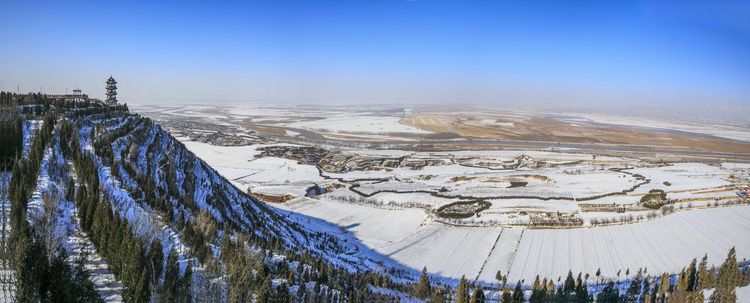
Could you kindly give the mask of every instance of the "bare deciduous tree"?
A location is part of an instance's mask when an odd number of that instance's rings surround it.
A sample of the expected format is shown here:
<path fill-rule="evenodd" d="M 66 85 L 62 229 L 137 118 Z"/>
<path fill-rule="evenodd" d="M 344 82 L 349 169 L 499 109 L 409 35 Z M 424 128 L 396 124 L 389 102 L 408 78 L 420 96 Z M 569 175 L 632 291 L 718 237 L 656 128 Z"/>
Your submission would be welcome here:
<path fill-rule="evenodd" d="M 40 221 L 37 229 L 41 237 L 45 242 L 48 256 L 53 256 L 57 251 L 61 244 L 61 237 L 55 233 L 55 226 L 60 199 L 58 191 L 54 189 L 50 189 L 42 194 L 42 206 L 43 214 L 39 219 Z"/>

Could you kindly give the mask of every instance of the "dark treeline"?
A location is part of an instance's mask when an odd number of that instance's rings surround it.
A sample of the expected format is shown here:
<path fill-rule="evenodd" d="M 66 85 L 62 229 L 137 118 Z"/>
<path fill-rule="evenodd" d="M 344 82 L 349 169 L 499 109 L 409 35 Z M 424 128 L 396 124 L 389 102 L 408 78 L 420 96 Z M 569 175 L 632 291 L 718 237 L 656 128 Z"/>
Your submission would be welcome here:
<path fill-rule="evenodd" d="M 579 273 L 576 279 L 570 271 L 563 283 L 558 286 L 551 280 L 541 279 L 537 276 L 532 286 L 531 293 L 527 301 L 522 282 L 518 281 L 515 285 L 509 285 L 504 277 L 497 276 L 501 283 L 499 290 L 499 302 L 506 303 L 535 302 L 533 303 L 552 302 L 593 302 L 594 298 L 589 294 L 588 285 Z M 412 294 L 418 298 L 428 300 L 433 303 L 453 302 L 460 303 L 482 303 L 489 302 L 486 297 L 484 287 L 480 285 L 471 285 L 465 277 L 461 278 L 455 289 L 445 285 L 434 286 L 430 283 L 426 268 L 424 268 L 418 283 L 414 285 Z M 491 302 L 498 302 L 496 299 Z"/>
<path fill-rule="evenodd" d="M 8 105 L 4 104 L 0 104 L 0 141 L 3 144 L 0 144 L 0 169 L 7 169 L 11 168 L 15 159 L 20 156 L 23 146 L 23 120 L 17 107 L 12 104 Z"/>
<path fill-rule="evenodd" d="M 118 211 L 114 211 L 110 202 L 102 192 L 97 169 L 90 155 L 83 154 L 79 145 L 78 132 L 72 124 L 65 122 L 60 128 L 61 141 L 70 143 L 62 148 L 63 153 L 72 160 L 81 184 L 75 192 L 75 202 L 80 214 L 81 226 L 91 237 L 100 255 L 106 259 L 111 270 L 124 285 L 123 300 L 130 302 L 148 302 L 154 290 L 161 296 L 171 299 L 164 302 L 189 302 L 191 293 L 185 290 L 190 288 L 191 279 L 188 272 L 184 276 L 179 274 L 176 257 L 172 251 L 169 255 L 162 285 L 158 282 L 162 280 L 163 255 L 161 243 L 155 240 L 151 243 L 146 243 L 134 234 L 129 222 L 121 217 Z"/>
<path fill-rule="evenodd" d="M 737 261 L 734 248 L 732 248 L 720 268 L 708 268 L 706 255 L 699 264 L 695 259 L 675 277 L 665 273 L 653 278 L 640 269 L 626 287 L 626 291 L 621 292 L 622 285 L 612 281 L 593 287 L 600 290 L 596 296 L 592 295 L 586 281 L 590 278 L 579 273 L 576 278 L 571 271 L 559 286 L 552 280 L 536 278 L 531 286 L 530 296 L 520 280 L 514 286 L 507 283 L 507 277 L 498 273 L 497 278 L 500 284 L 499 291 L 499 299 L 491 302 L 509 303 L 519 303 L 523 302 L 540 303 L 572 302 L 579 303 L 598 302 L 611 303 L 704 303 L 704 289 L 715 289 L 709 299 L 709 303 L 731 303 L 736 302 L 735 286 L 747 286 L 750 282 L 750 269 L 741 270 Z M 490 302 L 485 296 L 485 290 L 482 285 L 472 285 L 463 276 L 454 290 L 445 285 L 433 285 L 430 281 L 425 267 L 417 284 L 413 284 L 411 295 L 432 303 L 454 302 L 459 303 L 481 303 Z"/>
<path fill-rule="evenodd" d="M 101 113 L 120 112 L 128 110 L 127 104 L 121 104 L 113 106 L 105 105 L 99 102 L 89 100 L 83 101 L 76 101 L 47 98 L 45 94 L 38 93 L 18 94 L 10 92 L 0 92 L 0 106 L 15 106 L 21 114 L 28 119 L 35 119 L 42 118 L 52 107 L 60 111 L 66 111 L 70 114 L 80 117 L 80 116 Z"/>
<path fill-rule="evenodd" d="M 0 106 L 7 106 L 11 105 L 16 106 L 17 104 L 18 95 L 14 93 L 8 92 L 0 91 Z"/>
<path fill-rule="evenodd" d="M 750 281 L 750 270 L 746 269 L 743 273 L 736 259 L 735 249 L 732 247 L 720 268 L 708 267 L 707 255 L 703 257 L 700 263 L 695 259 L 678 274 L 674 276 L 664 273 L 656 277 L 652 277 L 643 271 L 639 270 L 624 293 L 620 292 L 612 281 L 607 284 L 597 298 L 597 302 L 635 302 L 658 303 L 700 303 L 704 302 L 704 290 L 713 288 L 714 292 L 709 298 L 709 303 L 731 303 L 736 302 L 735 288 L 739 286 L 746 286 Z"/>
<path fill-rule="evenodd" d="M 500 303 L 518 303 L 522 302 L 541 303 L 571 302 L 578 303 L 596 302 L 601 303 L 704 303 L 704 289 L 715 289 L 707 302 L 714 303 L 736 303 L 735 287 L 750 285 L 750 267 L 742 271 L 736 258 L 735 249 L 732 248 L 720 268 L 708 267 L 707 255 L 703 257 L 700 263 L 695 259 L 677 275 L 671 275 L 664 273 L 653 278 L 643 270 L 639 270 L 628 284 L 624 285 L 610 281 L 592 287 L 599 290 L 596 296 L 590 293 L 590 288 L 587 284 L 588 275 L 583 276 L 579 273 L 576 278 L 570 270 L 565 279 L 557 286 L 553 280 L 535 278 L 528 297 L 528 291 L 523 288 L 522 281 L 518 281 L 514 286 L 508 284 L 505 276 L 498 274 L 497 278 L 500 283 Z M 429 302 L 483 303 L 487 301 L 485 297 L 485 290 L 482 285 L 471 285 L 463 276 L 454 291 L 446 285 L 435 286 L 430 283 L 426 268 L 424 268 L 418 283 L 413 286 L 412 294 L 417 298 L 429 300 Z"/>
<path fill-rule="evenodd" d="M 84 109 L 81 104 L 59 100 L 49 100 L 40 94 L 17 95 L 12 93 L 0 92 L 0 103 L 4 110 L 4 118 L 10 116 L 11 125 L 3 123 L 2 136 L 3 156 L 12 153 L 13 161 L 11 180 L 8 189 L 8 196 L 11 206 L 10 222 L 11 230 L 9 247 L 15 260 L 16 290 L 16 299 L 20 302 L 102 302 L 89 278 L 90 274 L 84 267 L 83 260 L 78 260 L 72 267 L 68 263 L 66 253 L 60 249 L 50 254 L 43 239 L 39 239 L 38 226 L 31 226 L 27 220 L 27 208 L 31 196 L 36 189 L 38 177 L 45 150 L 52 143 L 56 120 L 69 110 L 68 115 L 80 115 L 86 112 L 118 110 L 122 107 L 107 108 L 97 103 L 91 103 Z M 41 128 L 36 130 L 27 157 L 21 157 L 20 152 L 23 140 L 22 118 L 31 119 L 42 119 L 43 123 Z"/>
<path fill-rule="evenodd" d="M 36 187 L 36 180 L 38 176 L 45 149 L 53 139 L 52 134 L 56 120 L 55 112 L 49 111 L 44 115 L 44 125 L 37 131 L 32 144 L 28 156 L 15 162 L 8 192 L 11 205 L 11 233 L 10 246 L 15 259 L 15 273 L 17 281 L 16 297 L 19 302 L 102 302 L 89 279 L 89 273 L 84 269 L 82 261 L 72 267 L 67 263 L 64 251 L 60 250 L 49 255 L 44 241 L 37 236 L 36 226 L 31 226 L 26 219 L 26 214 L 29 200 Z"/>

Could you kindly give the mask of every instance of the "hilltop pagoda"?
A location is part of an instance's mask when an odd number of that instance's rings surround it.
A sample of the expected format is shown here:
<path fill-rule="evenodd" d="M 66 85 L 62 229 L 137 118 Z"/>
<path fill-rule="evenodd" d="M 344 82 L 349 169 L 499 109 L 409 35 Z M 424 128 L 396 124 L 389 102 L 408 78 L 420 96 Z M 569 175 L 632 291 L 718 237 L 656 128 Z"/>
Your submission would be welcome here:
<path fill-rule="evenodd" d="M 115 79 L 111 76 L 110 76 L 108 80 L 106 82 L 106 98 L 105 103 L 109 105 L 113 105 L 117 104 L 117 91 L 116 93 L 117 88 Z"/>

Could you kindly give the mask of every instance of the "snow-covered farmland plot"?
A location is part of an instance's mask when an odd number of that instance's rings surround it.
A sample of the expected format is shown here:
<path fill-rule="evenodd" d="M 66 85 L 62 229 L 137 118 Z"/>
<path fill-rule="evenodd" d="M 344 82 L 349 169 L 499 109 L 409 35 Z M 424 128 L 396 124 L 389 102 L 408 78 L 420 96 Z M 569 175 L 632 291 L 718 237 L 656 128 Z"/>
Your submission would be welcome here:
<path fill-rule="evenodd" d="M 449 226 L 435 222 L 432 222 L 421 227 L 407 237 L 395 243 L 375 248 L 375 250 L 383 255 L 383 262 L 393 265 L 403 265 L 415 269 L 420 269 L 425 266 L 433 273 L 442 277 L 456 279 L 464 275 L 472 279 L 478 275 L 494 246 L 503 228 L 497 227 L 478 228 Z"/>
<path fill-rule="evenodd" d="M 297 128 L 327 132 L 366 133 L 376 134 L 397 133 L 408 133 L 423 134 L 429 132 L 418 128 L 406 125 L 400 123 L 401 117 L 395 116 L 380 116 L 368 113 L 356 115 L 351 115 L 347 113 L 342 115 L 307 121 L 287 123 L 286 126 Z"/>
<path fill-rule="evenodd" d="M 623 278 L 628 268 L 632 274 L 639 268 L 646 268 L 653 274 L 678 271 L 693 259 L 708 254 L 710 264 L 720 264 L 731 247 L 735 246 L 740 259 L 750 257 L 750 242 L 745 240 L 750 233 L 750 206 L 706 209 L 678 213 L 649 222 L 602 227 L 554 230 L 544 229 L 530 229 L 525 231 L 510 269 L 509 280 L 533 279 L 536 274 L 553 278 L 566 275 L 568 271 L 588 273 L 592 276 L 601 268 L 602 276 L 612 278 Z"/>
<path fill-rule="evenodd" d="M 495 281 L 498 272 L 507 276 L 512 264 L 525 229 L 521 228 L 504 228 L 496 242 L 494 247 L 485 262 L 484 268 L 482 270 L 478 275 L 478 280 L 490 283 Z"/>
<path fill-rule="evenodd" d="M 602 278 L 625 279 L 625 271 L 635 272 L 639 268 L 647 268 L 650 273 L 677 272 L 693 259 L 708 254 L 710 264 L 720 264 L 729 249 L 735 245 L 740 259 L 750 257 L 750 243 L 744 240 L 750 233 L 750 207 L 729 207 L 688 211 L 641 223 L 599 227 L 564 229 L 535 229 L 507 227 L 464 227 L 448 225 L 401 210 L 368 209 L 364 206 L 342 204 L 337 202 L 308 200 L 291 203 L 288 209 L 338 225 L 347 230 L 375 253 L 372 257 L 383 263 L 418 270 L 425 266 L 436 276 L 456 280 L 462 276 L 494 284 L 496 273 L 508 274 L 509 281 L 525 280 L 530 282 L 538 274 L 544 277 L 553 278 L 566 275 L 568 271 L 588 273 L 592 276 L 601 268 Z"/>
<path fill-rule="evenodd" d="M 397 242 L 419 228 L 427 216 L 423 211 L 416 209 L 408 209 L 396 211 L 381 209 L 374 209 L 370 207 L 324 200 L 306 199 L 301 199 L 280 205 L 281 208 L 306 215 L 312 217 L 319 218 L 339 226 L 341 230 L 351 233 L 363 243 L 371 247 L 379 247 Z"/>

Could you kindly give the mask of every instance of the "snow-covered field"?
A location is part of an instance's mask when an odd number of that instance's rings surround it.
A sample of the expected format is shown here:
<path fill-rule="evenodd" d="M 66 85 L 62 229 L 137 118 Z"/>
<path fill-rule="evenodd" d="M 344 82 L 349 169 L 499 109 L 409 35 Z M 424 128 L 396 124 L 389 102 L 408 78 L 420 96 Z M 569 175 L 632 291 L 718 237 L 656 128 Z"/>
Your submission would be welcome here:
<path fill-rule="evenodd" d="M 497 227 L 482 227 L 478 228 L 449 226 L 435 222 L 430 222 L 412 233 L 400 241 L 379 247 L 375 250 L 383 254 L 385 262 L 392 264 L 402 264 L 415 269 L 419 269 L 425 266 L 433 273 L 440 276 L 450 278 L 460 278 L 463 274 L 472 279 L 477 276 L 491 251 L 503 228 Z"/>
<path fill-rule="evenodd" d="M 422 134 L 430 132 L 418 128 L 406 125 L 400 123 L 401 117 L 393 116 L 379 116 L 371 114 L 352 115 L 348 114 L 340 116 L 326 117 L 318 120 L 294 122 L 285 124 L 287 126 L 297 128 L 328 132 L 372 133 L 378 134 L 389 133 L 413 133 Z"/>
<path fill-rule="evenodd" d="M 303 214 L 307 216 L 323 219 L 340 227 L 342 231 L 346 231 L 352 234 L 366 245 L 372 247 L 377 247 L 398 241 L 407 236 L 406 231 L 418 229 L 423 222 L 427 219 L 427 215 L 422 211 L 417 209 L 407 209 L 396 211 L 381 209 L 375 209 L 370 207 L 332 201 L 302 198 L 280 205 L 280 208 Z"/>
<path fill-rule="evenodd" d="M 304 215 L 321 219 L 340 226 L 375 252 L 374 257 L 387 264 L 419 270 L 426 265 L 430 272 L 445 278 L 459 279 L 462 275 L 488 283 L 495 283 L 495 276 L 498 271 L 508 275 L 509 281 L 525 280 L 532 281 L 537 274 L 550 278 L 564 277 L 568 271 L 588 273 L 593 277 L 599 268 L 603 278 L 625 279 L 625 273 L 629 268 L 631 273 L 646 267 L 650 273 L 677 272 L 693 259 L 708 254 L 710 263 L 720 265 L 730 247 L 736 247 L 739 260 L 750 258 L 750 243 L 745 239 L 750 233 L 750 207 L 746 206 L 695 210 L 678 213 L 642 223 L 600 227 L 565 229 L 534 229 L 511 227 L 463 227 L 443 224 L 415 211 L 373 209 L 368 207 L 323 200 L 303 199 L 280 206 Z"/>
<path fill-rule="evenodd" d="M 509 279 L 513 281 L 520 279 L 533 279 L 534 272 L 549 277 L 564 276 L 568 270 L 594 275 L 599 267 L 605 277 L 617 278 L 617 272 L 622 270 L 620 278 L 624 278 L 624 274 L 627 269 L 632 273 L 639 268 L 647 268 L 650 273 L 677 272 L 694 258 L 708 254 L 709 263 L 720 265 L 731 247 L 735 246 L 740 260 L 750 257 L 750 242 L 745 240 L 750 233 L 750 206 L 741 206 L 680 212 L 673 215 L 642 223 L 590 228 L 551 230 L 540 230 L 530 229 L 525 231 L 509 273 Z"/>
<path fill-rule="evenodd" d="M 183 140 L 186 147 L 204 160 L 240 189 L 266 194 L 280 195 L 289 194 L 298 196 L 304 195 L 307 188 L 323 181 L 315 167 L 308 165 L 299 165 L 296 161 L 272 157 L 255 159 L 255 156 L 260 153 L 256 149 L 262 145 L 248 146 L 216 146 L 205 143 Z"/>
<path fill-rule="evenodd" d="M 342 148 L 341 153 L 363 157 L 441 160 L 443 164 L 429 165 L 419 168 L 407 167 L 320 173 L 316 167 L 274 157 L 256 158 L 258 146 L 224 147 L 185 141 L 187 147 L 239 187 L 270 193 L 289 193 L 298 198 L 273 206 L 292 212 L 292 216 L 314 228 L 336 233 L 361 247 L 357 253 L 385 265 L 418 270 L 425 266 L 437 277 L 454 281 L 462 276 L 486 283 L 495 283 L 496 273 L 507 274 L 509 281 L 525 280 L 528 284 L 538 274 L 554 279 L 570 271 L 588 273 L 592 282 L 598 269 L 602 278 L 625 280 L 625 271 L 635 272 L 640 268 L 647 268 L 650 273 L 677 272 L 693 259 L 708 254 L 710 263 L 720 264 L 730 247 L 736 246 L 739 259 L 750 258 L 750 205 L 718 207 L 709 203 L 728 197 L 735 201 L 736 182 L 730 176 L 747 174 L 733 165 L 712 165 L 696 163 L 652 164 L 636 159 L 569 153 L 530 150 L 421 153 L 393 150 L 363 150 Z M 663 213 L 638 206 L 625 212 L 583 212 L 579 204 L 634 205 L 651 189 L 664 189 L 669 199 L 683 199 L 695 202 L 675 204 L 676 213 Z M 468 219 L 456 220 L 440 219 L 435 212 L 437 208 L 464 199 L 484 199 L 492 204 L 490 208 Z M 567 213 L 583 219 L 583 227 L 555 229 L 534 229 L 527 226 L 530 217 L 519 212 Z M 305 187 L 322 183 L 338 183 L 344 186 L 315 198 L 303 197 Z M 594 220 L 619 218 L 625 216 L 641 217 L 635 223 L 599 226 L 589 224 Z M 632 192 L 581 201 L 579 199 L 632 189 Z M 511 187 L 511 180 L 528 182 L 525 186 Z M 356 190 L 369 196 L 364 197 L 349 189 L 357 184 Z M 508 167 L 526 161 L 516 169 Z"/>
<path fill-rule="evenodd" d="M 246 120 L 256 124 L 283 127 L 288 127 L 327 133 L 371 134 L 388 134 L 392 133 L 411 134 L 427 134 L 431 132 L 401 123 L 401 119 L 406 115 L 408 109 L 396 108 L 385 111 L 381 108 L 321 106 L 317 107 L 294 106 L 278 107 L 255 105 L 228 105 L 220 108 L 197 105 L 188 105 L 184 106 L 163 106 L 159 107 L 147 106 L 133 106 L 136 111 L 152 116 L 159 115 L 199 118 L 220 124 L 227 123 L 235 123 Z M 300 134 L 293 131 L 287 131 L 287 136 L 295 136 Z"/>
<path fill-rule="evenodd" d="M 736 289 L 737 298 L 737 302 L 750 302 L 750 286 L 746 286 L 744 287 L 740 287 Z"/>
<path fill-rule="evenodd" d="M 563 113 L 573 118 L 563 120 L 570 121 L 591 122 L 607 124 L 674 130 L 705 134 L 731 139 L 750 142 L 750 128 L 741 122 L 729 123 L 714 121 L 697 121 L 692 119 L 678 118 L 668 120 L 663 117 L 654 118 L 607 114 L 579 113 Z"/>

